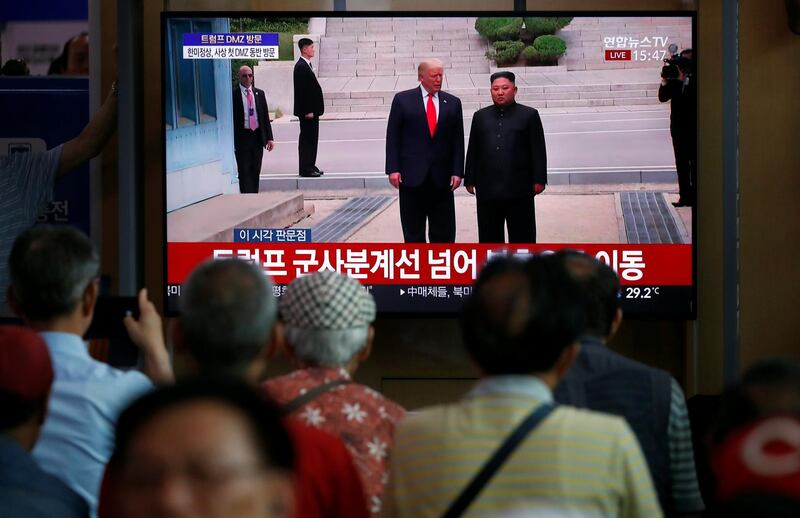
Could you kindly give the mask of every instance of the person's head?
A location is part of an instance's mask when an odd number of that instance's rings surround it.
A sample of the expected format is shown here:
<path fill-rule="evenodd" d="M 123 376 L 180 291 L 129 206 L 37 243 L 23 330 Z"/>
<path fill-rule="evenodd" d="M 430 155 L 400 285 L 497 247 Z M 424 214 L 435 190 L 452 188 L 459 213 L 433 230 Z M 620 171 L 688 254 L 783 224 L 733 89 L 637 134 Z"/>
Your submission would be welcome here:
<path fill-rule="evenodd" d="M 761 418 L 777 415 L 791 415 L 800 418 L 800 361 L 782 358 L 774 358 L 760 361 L 751 366 L 743 375 L 739 383 L 729 388 L 724 395 L 713 438 L 716 443 L 722 442 L 733 430 Z"/>
<path fill-rule="evenodd" d="M 48 71 L 48 75 L 89 75 L 89 41 L 87 32 L 83 32 L 67 40 L 61 53 L 51 64 Z"/>
<path fill-rule="evenodd" d="M 25 60 L 21 59 L 9 59 L 5 63 L 0 70 L 0 75 L 11 76 L 30 76 L 30 71 Z"/>
<path fill-rule="evenodd" d="M 441 90 L 443 78 L 443 64 L 441 60 L 432 58 L 422 61 L 418 66 L 418 78 L 424 89 L 431 94 L 435 94 Z"/>
<path fill-rule="evenodd" d="M 37 225 L 19 235 L 13 245 L 9 258 L 10 285 L 8 291 L 8 302 L 17 314 L 39 330 L 46 330 L 66 323 L 72 332 L 83 335 L 91 322 L 99 290 L 98 278 L 100 263 L 97 251 L 87 236 L 71 226 Z"/>
<path fill-rule="evenodd" d="M 517 88 L 515 84 L 515 73 L 508 71 L 498 71 L 491 75 L 490 79 L 492 99 L 495 105 L 502 107 L 508 106 L 514 103 Z"/>
<path fill-rule="evenodd" d="M 301 55 L 305 58 L 309 60 L 315 56 L 315 45 L 312 39 L 306 38 L 302 38 L 298 41 L 298 45 Z"/>
<path fill-rule="evenodd" d="M 579 293 L 560 263 L 551 256 L 536 256 L 526 261 L 513 258 L 501 258 L 490 261 L 483 269 L 475 285 L 473 293 L 464 306 L 461 318 L 462 335 L 467 349 L 485 375 L 530 374 L 545 375 L 551 383 L 562 377 L 578 350 L 577 340 L 584 330 L 584 318 Z"/>
<path fill-rule="evenodd" d="M 253 84 L 254 75 L 252 68 L 246 65 L 240 67 L 238 74 L 238 80 L 241 85 L 246 88 L 250 88 Z"/>
<path fill-rule="evenodd" d="M 290 477 L 293 461 L 292 443 L 282 424 L 278 411 L 259 396 L 254 389 L 240 381 L 206 378 L 183 382 L 151 392 L 133 403 L 121 414 L 116 427 L 116 443 L 111 465 L 113 470 L 112 507 L 117 515 L 134 518 L 158 516 L 183 517 L 210 517 L 237 516 L 281 518 L 291 516 L 292 496 Z"/>
<path fill-rule="evenodd" d="M 194 370 L 204 374 L 219 374 L 224 373 L 256 379 L 265 366 L 266 349 L 271 341 L 277 317 L 277 302 L 272 292 L 272 284 L 262 269 L 249 262 L 235 259 L 204 262 L 194 270 L 183 287 L 180 305 L 180 318 L 175 327 L 174 341 L 177 350 L 187 355 Z"/>
<path fill-rule="evenodd" d="M 28 450 L 33 448 L 45 419 L 48 401 L 54 375 L 48 350 L 43 339 L 33 330 L 16 326 L 0 326 L 0 409 L 0 433 L 15 440 Z"/>
<path fill-rule="evenodd" d="M 586 323 L 586 335 L 608 341 L 615 335 L 622 321 L 622 313 L 619 296 L 620 285 L 618 276 L 611 267 L 592 257 L 580 252 L 569 250 L 556 252 L 555 258 L 563 263 L 566 270 L 581 291 L 585 311 Z"/>
<path fill-rule="evenodd" d="M 280 302 L 280 314 L 283 323 L 288 352 L 300 365 L 334 367 L 342 367 L 354 372 L 359 362 L 368 358 L 374 334 L 372 323 L 375 319 L 376 307 L 373 298 L 358 281 L 331 271 L 325 271 L 298 278 L 290 283 Z"/>

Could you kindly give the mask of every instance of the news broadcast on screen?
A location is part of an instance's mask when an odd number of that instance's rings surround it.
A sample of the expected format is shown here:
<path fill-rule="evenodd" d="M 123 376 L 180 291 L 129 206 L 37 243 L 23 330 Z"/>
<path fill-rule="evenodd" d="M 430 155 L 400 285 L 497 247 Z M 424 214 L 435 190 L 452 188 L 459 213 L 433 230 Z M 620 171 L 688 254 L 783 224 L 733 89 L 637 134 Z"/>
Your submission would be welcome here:
<path fill-rule="evenodd" d="M 258 264 L 272 280 L 278 298 L 292 279 L 322 270 L 335 270 L 356 279 L 373 294 L 381 314 L 445 314 L 458 312 L 483 264 L 500 254 L 524 257 L 565 249 L 581 250 L 612 266 L 623 285 L 619 296 L 626 315 L 695 318 L 696 129 L 695 16 L 683 13 L 520 13 L 515 17 L 478 13 L 203 13 L 162 14 L 166 284 L 168 312 L 178 311 L 182 284 L 199 262 L 238 258 Z"/>

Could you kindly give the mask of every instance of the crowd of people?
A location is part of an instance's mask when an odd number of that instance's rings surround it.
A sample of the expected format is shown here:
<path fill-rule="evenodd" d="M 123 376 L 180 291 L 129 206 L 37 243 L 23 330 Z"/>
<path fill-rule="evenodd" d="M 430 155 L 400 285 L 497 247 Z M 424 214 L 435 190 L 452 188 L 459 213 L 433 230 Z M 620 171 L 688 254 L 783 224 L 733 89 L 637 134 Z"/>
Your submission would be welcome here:
<path fill-rule="evenodd" d="M 137 316 L 125 316 L 124 325 L 142 354 L 141 370 L 120 371 L 91 357 L 82 338 L 92 320 L 98 296 L 99 256 L 87 237 L 69 226 L 36 226 L 15 239 L 9 259 L 8 301 L 25 325 L 0 327 L 0 515 L 7 517 L 62 517 L 247 516 L 251 517 L 660 516 L 797 516 L 800 508 L 800 363 L 777 359 L 756 364 L 714 405 L 716 420 L 693 438 L 686 403 L 678 383 L 664 372 L 620 356 L 605 346 L 622 323 L 617 275 L 608 266 L 578 252 L 567 251 L 525 259 L 493 259 L 482 270 L 460 318 L 465 349 L 483 376 L 461 400 L 411 412 L 354 379 L 359 365 L 368 360 L 375 340 L 375 302 L 356 280 L 329 271 L 295 279 L 278 300 L 268 277 L 253 263 L 237 260 L 210 261 L 198 266 L 185 283 L 180 314 L 166 339 L 161 318 L 143 289 Z M 296 369 L 289 374 L 264 380 L 264 370 L 278 353 L 290 358 Z M 708 467 L 711 490 L 697 478 Z"/>

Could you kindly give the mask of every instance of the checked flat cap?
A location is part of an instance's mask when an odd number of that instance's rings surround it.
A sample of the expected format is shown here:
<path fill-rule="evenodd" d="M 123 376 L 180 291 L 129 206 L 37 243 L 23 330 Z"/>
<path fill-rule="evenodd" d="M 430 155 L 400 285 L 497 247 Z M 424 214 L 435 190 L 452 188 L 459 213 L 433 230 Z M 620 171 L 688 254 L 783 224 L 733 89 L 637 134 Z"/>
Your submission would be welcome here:
<path fill-rule="evenodd" d="M 358 281 L 331 271 L 324 271 L 295 279 L 289 284 L 280 302 L 280 315 L 285 324 L 298 328 L 338 330 L 366 326 L 375 320 L 376 308 L 372 295 L 367 292 Z"/>

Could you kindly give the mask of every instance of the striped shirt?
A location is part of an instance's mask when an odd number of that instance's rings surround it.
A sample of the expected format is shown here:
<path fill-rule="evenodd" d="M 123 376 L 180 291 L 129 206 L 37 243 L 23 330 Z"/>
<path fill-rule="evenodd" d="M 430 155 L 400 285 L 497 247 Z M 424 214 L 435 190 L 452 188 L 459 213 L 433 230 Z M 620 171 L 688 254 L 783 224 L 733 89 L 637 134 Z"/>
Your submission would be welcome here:
<path fill-rule="evenodd" d="M 589 411 L 560 406 L 528 436 L 484 489 L 464 515 L 469 517 L 528 516 L 582 516 L 658 517 L 661 513 L 648 469 L 636 439 L 623 419 Z M 459 403 L 430 408 L 411 415 L 399 424 L 391 457 L 389 485 L 385 499 L 385 516 L 424 518 L 441 516 L 447 508 L 516 425 L 538 405 L 553 400 L 549 388 L 537 378 L 530 376 L 500 376 L 484 379 Z"/>
<path fill-rule="evenodd" d="M 4 301 L 7 287 L 9 283 L 8 258 L 16 237 L 34 224 L 42 211 L 52 199 L 54 183 L 63 146 L 59 146 L 45 152 L 31 152 L 13 153 L 7 157 L 0 157 L 0 302 Z"/>
<path fill-rule="evenodd" d="M 671 491 L 674 509 L 682 513 L 699 512 L 704 511 L 704 503 L 699 488 L 696 471 L 690 423 L 684 395 L 674 377 L 671 381 L 671 398 L 668 425 L 668 442 L 670 466 Z"/>

